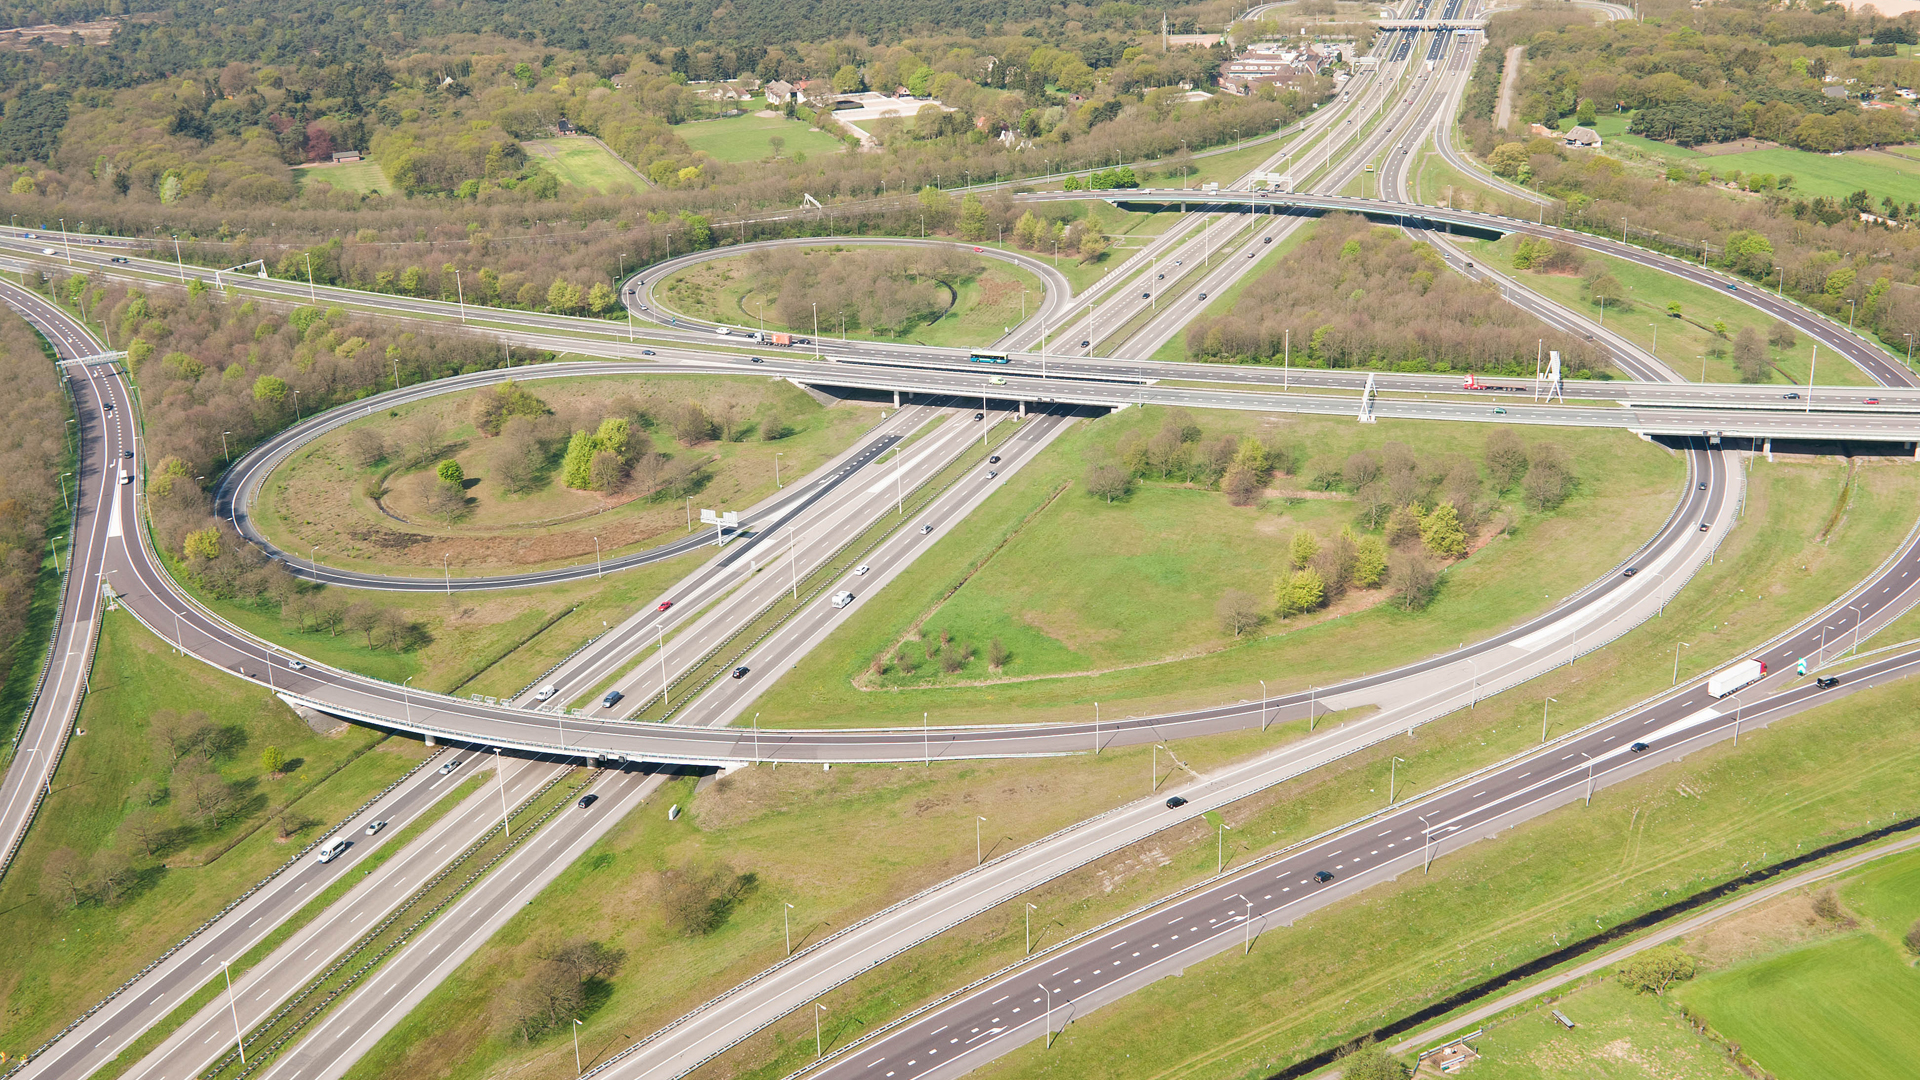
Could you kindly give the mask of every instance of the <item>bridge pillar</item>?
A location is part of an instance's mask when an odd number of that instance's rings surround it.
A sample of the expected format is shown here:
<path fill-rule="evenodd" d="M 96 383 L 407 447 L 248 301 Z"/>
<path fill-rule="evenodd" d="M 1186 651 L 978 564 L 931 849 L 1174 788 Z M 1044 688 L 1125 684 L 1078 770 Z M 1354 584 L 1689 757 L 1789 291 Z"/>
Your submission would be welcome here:
<path fill-rule="evenodd" d="M 901 406 L 900 393 L 896 388 L 893 392 L 893 405 L 897 408 Z"/>
<path fill-rule="evenodd" d="M 428 747 L 434 747 L 438 745 L 435 737 L 431 734 L 426 734 L 424 737 L 424 745 Z"/>
<path fill-rule="evenodd" d="M 1018 402 L 1018 416 L 1023 419 L 1026 415 L 1026 403 L 1023 399 Z M 1920 457 L 1920 452 L 1916 452 L 1916 457 Z"/>
<path fill-rule="evenodd" d="M 1765 454 L 1768 461 L 1772 464 L 1773 460 L 1771 445 L 1771 437 L 1767 437 L 1764 442 Z"/>

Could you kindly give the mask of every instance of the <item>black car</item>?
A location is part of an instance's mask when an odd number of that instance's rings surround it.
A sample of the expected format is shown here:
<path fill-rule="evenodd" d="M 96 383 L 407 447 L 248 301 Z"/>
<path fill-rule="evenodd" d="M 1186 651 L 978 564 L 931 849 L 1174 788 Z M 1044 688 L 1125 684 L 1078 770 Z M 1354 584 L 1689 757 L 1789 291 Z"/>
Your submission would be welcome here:
<path fill-rule="evenodd" d="M 989 456 L 988 463 L 991 464 L 997 464 L 1002 460 L 999 454 Z"/>
<path fill-rule="evenodd" d="M 587 809 L 597 801 L 600 796 L 591 793 L 581 797 L 577 803 L 577 807 L 581 809 Z"/>
<path fill-rule="evenodd" d="M 641 349 L 641 354 L 645 356 L 650 356 L 655 355 L 654 351 L 650 349 Z"/>
<path fill-rule="evenodd" d="M 1199 292 L 1198 295 L 1198 299 L 1203 300 L 1207 299 L 1207 292 Z"/>
<path fill-rule="evenodd" d="M 1167 799 L 1165 805 L 1171 809 L 1176 809 L 1187 804 L 1188 800 L 1186 798 L 1176 795 Z"/>
<path fill-rule="evenodd" d="M 1649 749 L 1649 744 L 1642 742 L 1633 742 L 1629 748 L 1632 753 L 1641 753 Z"/>
<path fill-rule="evenodd" d="M 750 362 L 758 364 L 764 362 L 762 358 L 755 356 L 749 358 Z"/>
<path fill-rule="evenodd" d="M 1782 395 L 1782 398 L 1786 400 L 1798 400 L 1801 396 L 1796 392 L 1790 392 Z"/>
<path fill-rule="evenodd" d="M 624 698 L 624 694 L 617 690 L 611 690 L 603 697 L 602 706 L 611 708 Z"/>
<path fill-rule="evenodd" d="M 1702 522 L 1699 527 L 1699 531 L 1706 532 L 1710 530 L 1711 524 L 1710 522 Z"/>
<path fill-rule="evenodd" d="M 1702 481 L 1698 483 L 1698 490 L 1706 490 L 1708 486 L 1706 482 Z"/>
<path fill-rule="evenodd" d="M 1829 689 L 1838 685 L 1840 681 L 1837 676 L 1827 676 L 1823 677 L 1816 677 L 1816 685 L 1822 689 Z"/>
<path fill-rule="evenodd" d="M 1623 577 L 1630 577 L 1635 576 L 1638 572 L 1638 567 L 1628 567 L 1623 572 Z"/>
<path fill-rule="evenodd" d="M 129 450 L 123 450 L 122 457 L 125 459 L 130 459 L 134 457 L 133 451 Z"/>
<path fill-rule="evenodd" d="M 731 672 L 731 678 L 736 679 L 744 678 L 749 671 L 749 668 L 745 666 L 738 666 Z"/>
<path fill-rule="evenodd" d="M 980 421 L 984 419 L 984 412 L 976 412 L 974 418 L 976 421 Z"/>
<path fill-rule="evenodd" d="M 1150 292 L 1144 292 L 1140 295 L 1142 299 L 1146 299 L 1150 298 Z"/>
<path fill-rule="evenodd" d="M 125 257 L 114 256 L 110 258 L 110 262 L 117 264 L 128 264 L 129 260 Z"/>
<path fill-rule="evenodd" d="M 1090 340 L 1083 339 L 1081 346 L 1082 348 L 1086 348 L 1090 346 Z"/>
<path fill-rule="evenodd" d="M 1316 872 L 1313 876 L 1315 881 L 1325 883 L 1334 880 L 1335 875 L 1331 872 L 1326 870 L 1322 870 Z"/>

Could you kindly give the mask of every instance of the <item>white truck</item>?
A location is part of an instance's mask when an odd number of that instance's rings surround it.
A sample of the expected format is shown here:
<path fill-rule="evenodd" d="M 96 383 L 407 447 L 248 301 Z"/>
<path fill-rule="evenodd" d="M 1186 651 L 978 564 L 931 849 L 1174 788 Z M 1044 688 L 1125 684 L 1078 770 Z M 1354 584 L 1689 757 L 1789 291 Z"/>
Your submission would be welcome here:
<path fill-rule="evenodd" d="M 1767 674 L 1767 668 L 1764 662 L 1756 660 L 1747 660 L 1736 664 L 1710 679 L 1708 683 L 1709 694 L 1715 698 L 1722 698 L 1759 680 Z"/>

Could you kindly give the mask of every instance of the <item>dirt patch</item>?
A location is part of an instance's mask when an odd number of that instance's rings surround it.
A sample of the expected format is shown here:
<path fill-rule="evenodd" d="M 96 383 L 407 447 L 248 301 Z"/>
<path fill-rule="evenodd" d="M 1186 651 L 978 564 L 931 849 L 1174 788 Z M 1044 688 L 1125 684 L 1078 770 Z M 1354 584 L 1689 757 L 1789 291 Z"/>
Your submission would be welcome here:
<path fill-rule="evenodd" d="M 1846 922 L 1823 919 L 1815 911 L 1812 893 L 1797 893 L 1777 898 L 1720 921 L 1685 941 L 1685 949 L 1710 968 L 1723 968 L 1799 946 L 1846 931 Z"/>
<path fill-rule="evenodd" d="M 1779 144 L 1759 139 L 1747 138 L 1730 142 L 1698 145 L 1691 148 L 1697 153 L 1706 156 L 1718 156 L 1750 152 L 1760 150 L 1776 148 Z"/>

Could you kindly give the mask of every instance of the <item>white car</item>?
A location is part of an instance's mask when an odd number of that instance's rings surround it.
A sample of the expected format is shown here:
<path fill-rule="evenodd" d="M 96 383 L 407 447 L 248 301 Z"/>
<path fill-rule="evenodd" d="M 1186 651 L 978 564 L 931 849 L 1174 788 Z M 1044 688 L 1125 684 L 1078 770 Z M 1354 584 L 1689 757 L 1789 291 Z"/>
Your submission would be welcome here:
<path fill-rule="evenodd" d="M 387 825 L 387 820 L 376 820 L 369 823 L 366 829 L 368 835 L 376 834 Z"/>
<path fill-rule="evenodd" d="M 289 667 L 293 670 L 304 670 L 307 666 L 301 661 L 296 659 L 289 662 Z"/>
<path fill-rule="evenodd" d="M 870 566 L 864 564 L 855 568 L 854 573 L 856 575 L 866 575 L 870 570 Z"/>

